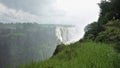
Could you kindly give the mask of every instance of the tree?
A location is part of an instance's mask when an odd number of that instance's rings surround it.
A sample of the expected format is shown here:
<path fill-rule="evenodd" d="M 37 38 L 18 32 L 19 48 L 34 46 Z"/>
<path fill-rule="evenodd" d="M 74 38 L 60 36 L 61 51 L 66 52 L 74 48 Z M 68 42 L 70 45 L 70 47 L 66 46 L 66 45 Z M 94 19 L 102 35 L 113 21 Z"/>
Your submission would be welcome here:
<path fill-rule="evenodd" d="M 96 22 L 94 22 L 90 24 L 85 27 L 84 32 L 85 30 L 85 36 L 84 34 L 85 39 L 88 39 L 95 40 L 96 37 L 101 30 L 102 30 L 101 26 L 98 26 L 100 25 Z"/>
<path fill-rule="evenodd" d="M 120 20 L 111 20 L 113 21 L 109 21 L 105 26 L 104 25 L 105 31 L 100 32 L 96 38 L 96 41 L 104 42 L 109 43 L 115 43 L 116 45 L 116 49 L 117 47 L 120 51 Z"/>

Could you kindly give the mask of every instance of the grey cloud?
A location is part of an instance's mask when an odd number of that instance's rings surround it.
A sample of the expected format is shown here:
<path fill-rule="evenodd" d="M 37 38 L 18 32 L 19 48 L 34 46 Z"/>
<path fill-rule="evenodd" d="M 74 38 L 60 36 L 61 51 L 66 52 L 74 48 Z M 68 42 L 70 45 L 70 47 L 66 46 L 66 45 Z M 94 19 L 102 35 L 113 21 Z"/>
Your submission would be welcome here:
<path fill-rule="evenodd" d="M 4 11 L 0 8 L 1 11 L 0 14 L 2 14 L 2 15 L 0 15 L 1 17 L 0 19 L 2 19 L 2 20 L 6 20 L 6 18 L 10 17 L 9 18 L 12 21 L 12 20 L 16 20 L 16 17 L 18 20 L 20 19 L 20 23 L 21 21 L 29 21 L 29 20 L 32 20 L 37 22 L 39 21 L 40 23 L 53 23 L 53 24 L 81 24 L 81 25 L 85 25 L 93 21 L 96 19 L 97 20 L 98 17 L 98 11 L 95 11 L 98 10 L 98 6 L 95 4 L 100 1 L 99 0 L 91 0 L 91 1 L 86 2 L 87 0 L 0 0 L 0 3 L 7 7 L 6 11 Z M 15 11 L 13 14 L 13 15 L 11 15 L 12 13 L 11 13 L 11 9 Z M 6 15 L 5 15 L 2 13 L 1 12 L 6 12 Z M 19 14 L 19 15 L 17 15 L 17 17 L 14 15 Z M 22 13 L 19 12 L 19 11 L 22 11 Z M 1 6 L 2 8 L 3 6 Z M 7 13 L 6 11 L 8 11 Z M 86 5 L 86 4 L 88 4 Z M 26 13 L 24 14 L 24 13 Z M 21 15 L 23 15 L 21 16 Z M 84 3 L 85 3 L 85 4 Z M 9 13 L 9 14 L 8 13 Z M 8 15 L 7 15 L 8 14 Z M 23 17 L 23 18 L 22 18 Z M 4 19 L 3 19 L 4 18 Z"/>
<path fill-rule="evenodd" d="M 22 10 L 18 10 L 10 8 L 9 8 L 3 4 L 0 3 L 0 22 L 7 22 L 5 23 L 12 22 L 22 22 L 20 23 L 25 22 L 33 22 L 42 21 L 40 19 L 42 18 L 39 16 L 37 16 L 28 12 L 26 12 Z"/>
<path fill-rule="evenodd" d="M 21 10 L 35 14 L 39 14 L 40 15 L 44 13 L 44 11 L 48 10 L 50 7 L 50 5 L 55 1 L 53 0 L 0 0 L 1 4 L 2 3 L 10 8 L 12 8 L 18 10 L 20 9 Z"/>

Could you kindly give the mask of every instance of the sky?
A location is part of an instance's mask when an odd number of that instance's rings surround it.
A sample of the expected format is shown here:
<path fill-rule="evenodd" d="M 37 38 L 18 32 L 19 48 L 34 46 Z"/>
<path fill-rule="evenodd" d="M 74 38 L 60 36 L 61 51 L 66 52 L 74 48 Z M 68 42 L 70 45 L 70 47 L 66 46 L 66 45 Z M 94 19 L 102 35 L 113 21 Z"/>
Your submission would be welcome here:
<path fill-rule="evenodd" d="M 99 8 L 97 4 L 98 2 L 99 4 L 100 0 L 0 0 L 0 22 L 6 22 L 4 23 L 15 22 L 35 22 L 43 24 L 76 24 L 83 25 L 83 26 L 94 21 L 97 21 L 99 14 Z"/>
<path fill-rule="evenodd" d="M 100 3 L 100 0 L 0 0 L 0 22 L 7 23 L 12 23 L 10 22 L 15 23 L 17 22 L 22 23 L 27 22 L 31 23 L 35 22 L 41 24 L 63 24 L 72 25 L 76 25 L 77 32 L 80 37 L 83 37 L 84 33 L 84 29 L 86 25 L 93 22 L 98 20 L 99 13 L 100 9 L 99 8 L 98 3 Z"/>

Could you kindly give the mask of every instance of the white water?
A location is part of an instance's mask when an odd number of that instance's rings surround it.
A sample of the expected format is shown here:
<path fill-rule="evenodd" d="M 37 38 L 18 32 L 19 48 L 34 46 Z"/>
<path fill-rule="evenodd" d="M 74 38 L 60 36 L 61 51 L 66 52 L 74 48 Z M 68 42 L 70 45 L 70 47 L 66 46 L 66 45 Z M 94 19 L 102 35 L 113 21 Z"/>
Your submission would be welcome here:
<path fill-rule="evenodd" d="M 79 31 L 79 27 L 77 26 L 66 27 L 64 26 L 58 26 L 60 27 L 56 27 L 56 35 L 57 39 L 61 42 L 59 43 L 62 43 L 66 45 L 76 42 L 80 40 L 82 36 L 81 37 L 81 32 Z"/>

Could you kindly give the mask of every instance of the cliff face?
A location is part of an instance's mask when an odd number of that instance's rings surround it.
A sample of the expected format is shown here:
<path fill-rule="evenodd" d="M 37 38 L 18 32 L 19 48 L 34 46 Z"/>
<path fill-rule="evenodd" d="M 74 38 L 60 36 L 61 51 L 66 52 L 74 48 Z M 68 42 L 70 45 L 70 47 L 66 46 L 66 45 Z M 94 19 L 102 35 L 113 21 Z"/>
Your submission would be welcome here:
<path fill-rule="evenodd" d="M 53 56 L 57 55 L 59 53 L 64 50 L 66 46 L 63 44 L 61 44 L 57 46 L 53 54 Z"/>

